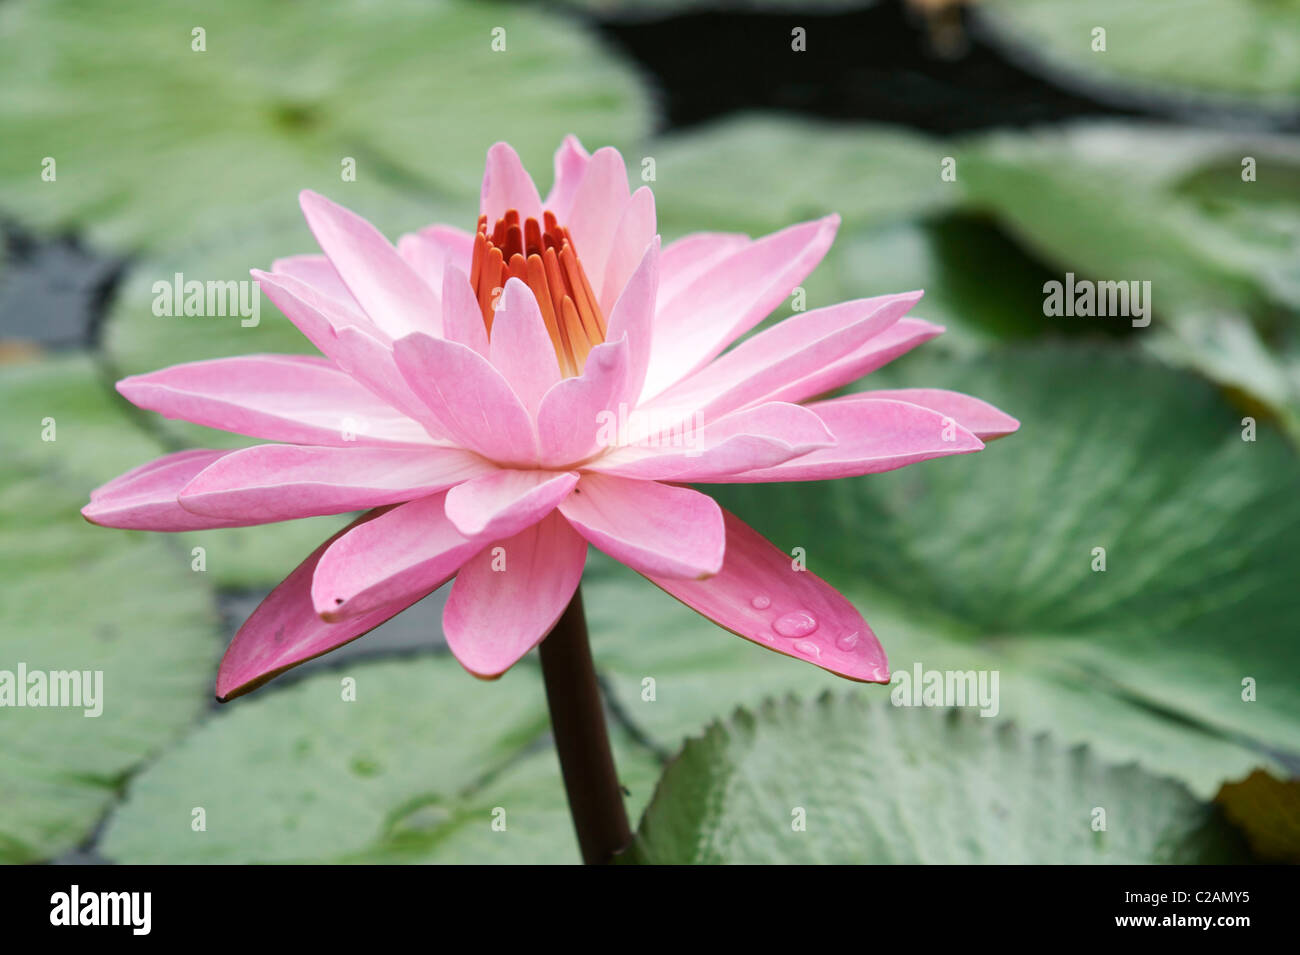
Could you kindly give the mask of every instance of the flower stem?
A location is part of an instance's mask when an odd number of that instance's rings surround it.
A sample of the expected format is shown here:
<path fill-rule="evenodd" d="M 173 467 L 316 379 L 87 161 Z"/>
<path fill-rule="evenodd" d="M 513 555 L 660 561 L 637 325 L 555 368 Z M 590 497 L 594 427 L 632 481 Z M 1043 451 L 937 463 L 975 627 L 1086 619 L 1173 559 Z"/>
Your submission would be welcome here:
<path fill-rule="evenodd" d="M 571 812 L 584 864 L 607 864 L 632 841 L 629 824 L 611 750 L 599 688 L 590 650 L 580 588 L 549 635 L 540 644 L 540 655 L 553 733 Z"/>

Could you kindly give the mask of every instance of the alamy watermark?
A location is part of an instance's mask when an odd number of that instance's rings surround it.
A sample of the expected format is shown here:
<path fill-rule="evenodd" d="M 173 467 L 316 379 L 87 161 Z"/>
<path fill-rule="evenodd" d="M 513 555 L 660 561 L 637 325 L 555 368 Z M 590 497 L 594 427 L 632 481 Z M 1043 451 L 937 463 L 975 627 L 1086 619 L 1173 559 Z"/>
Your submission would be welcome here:
<path fill-rule="evenodd" d="M 163 280 L 156 281 L 151 288 L 154 294 L 152 309 L 154 315 L 160 317 L 240 317 L 242 327 L 257 327 L 260 322 L 261 291 L 259 282 L 250 280 L 202 281 L 185 279 L 183 273 L 176 272 L 171 281 Z"/>
<path fill-rule="evenodd" d="M 148 935 L 151 930 L 151 892 L 145 891 L 101 892 L 81 891 L 79 885 L 73 883 L 68 892 L 58 892 L 51 895 L 50 924 L 54 926 L 128 926 L 134 935 Z"/>
<path fill-rule="evenodd" d="M 1043 314 L 1050 317 L 1130 317 L 1132 327 L 1147 327 L 1151 320 L 1151 281 L 1108 281 L 1076 280 L 1074 273 L 1067 271 L 1064 283 L 1053 279 L 1043 285 L 1044 300 Z"/>
<path fill-rule="evenodd" d="M 911 670 L 894 670 L 891 675 L 891 703 L 901 707 L 978 707 L 980 717 L 995 717 L 1000 710 L 999 691 L 999 670 L 925 670 L 920 662 L 916 662 Z"/>
<path fill-rule="evenodd" d="M 630 409 L 626 403 L 620 403 L 617 410 L 602 410 L 596 415 L 597 427 L 596 441 L 601 448 L 614 448 L 626 446 L 684 448 L 686 457 L 694 457 L 703 453 L 700 447 L 700 434 L 704 425 L 702 412 L 698 411 L 686 416 L 669 410 Z"/>
<path fill-rule="evenodd" d="M 15 671 L 0 669 L 0 707 L 29 707 L 82 708 L 86 718 L 100 717 L 103 710 L 103 670 L 29 670 L 25 662 L 19 662 Z"/>

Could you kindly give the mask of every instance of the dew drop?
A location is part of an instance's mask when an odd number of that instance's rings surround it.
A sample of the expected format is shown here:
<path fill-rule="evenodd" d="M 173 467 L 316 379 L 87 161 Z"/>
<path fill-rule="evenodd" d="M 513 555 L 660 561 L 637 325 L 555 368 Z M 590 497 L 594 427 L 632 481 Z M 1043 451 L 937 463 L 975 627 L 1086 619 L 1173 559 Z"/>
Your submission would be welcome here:
<path fill-rule="evenodd" d="M 799 640 L 794 644 L 794 648 L 800 652 L 810 657 L 816 658 L 820 657 L 821 649 L 817 644 L 810 640 Z"/>
<path fill-rule="evenodd" d="M 762 610 L 762 609 L 766 609 L 770 606 L 771 602 L 770 598 L 766 595 L 761 594 L 752 598 L 751 603 L 754 608 Z"/>
<path fill-rule="evenodd" d="M 772 624 L 773 629 L 781 636 L 789 638 L 798 638 L 806 636 L 816 630 L 818 626 L 818 622 L 814 616 L 806 611 L 795 611 L 783 615 Z"/>
<path fill-rule="evenodd" d="M 860 636 L 858 632 L 852 632 L 852 633 L 842 636 L 836 640 L 836 647 L 842 651 L 849 652 L 853 651 L 856 647 L 859 641 Z"/>

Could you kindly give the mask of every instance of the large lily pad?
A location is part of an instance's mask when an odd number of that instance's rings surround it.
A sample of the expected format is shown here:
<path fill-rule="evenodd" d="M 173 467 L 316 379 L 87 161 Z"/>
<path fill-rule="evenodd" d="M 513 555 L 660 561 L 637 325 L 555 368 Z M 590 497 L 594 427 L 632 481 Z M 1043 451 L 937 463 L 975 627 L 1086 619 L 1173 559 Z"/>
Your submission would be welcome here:
<path fill-rule="evenodd" d="M 697 229 L 759 233 L 773 231 L 797 222 L 838 212 L 850 230 L 953 208 L 962 198 L 960 183 L 941 180 L 942 160 L 950 154 L 942 142 L 893 126 L 846 126 L 754 114 L 726 120 L 705 128 L 671 135 L 649 147 L 656 175 L 653 183 L 661 229 L 668 237 Z M 630 163 L 633 179 L 639 171 Z"/>
<path fill-rule="evenodd" d="M 765 699 L 795 692 L 806 699 L 827 691 L 861 696 L 865 700 L 889 700 L 892 688 L 845 683 L 841 678 L 737 639 L 676 602 L 628 570 L 604 568 L 598 560 L 584 587 L 597 661 L 625 717 L 663 756 L 676 752 L 685 736 L 736 706 L 756 707 Z M 1022 656 L 1009 647 L 952 639 L 952 622 L 919 606 L 906 606 L 845 586 L 885 644 L 893 671 L 912 675 L 918 663 L 924 671 L 998 672 L 996 718 L 1046 730 L 1071 743 L 1090 742 L 1110 761 L 1138 761 L 1184 780 L 1200 796 L 1209 797 L 1224 778 L 1242 775 L 1261 764 L 1283 769 L 1270 755 L 1153 709 L 1148 702 L 1130 697 L 1079 669 L 1054 662 L 1040 654 Z M 781 547 L 808 546 L 806 534 L 790 540 L 775 540 Z M 829 569 L 818 562 L 817 571 L 825 575 Z"/>
<path fill-rule="evenodd" d="M 531 168 L 546 169 L 561 136 L 572 131 L 594 144 L 625 144 L 643 134 L 649 117 L 646 100 L 630 71 L 614 62 L 582 26 L 514 7 L 445 0 L 377 5 L 358 0 L 272 5 L 239 0 L 194 10 L 131 0 L 106 6 L 79 0 L 19 1 L 0 8 L 0 124 L 7 132 L 0 153 L 0 207 L 32 224 L 53 229 L 87 225 L 97 241 L 116 246 L 166 248 L 180 237 L 213 234 L 248 213 L 309 187 L 331 193 L 343 184 L 343 159 L 356 159 L 356 182 L 346 184 L 357 194 L 476 196 L 486 148 L 499 138 L 513 142 Z M 44 157 L 56 159 L 56 181 L 41 180 Z M 194 30 L 204 30 L 202 52 Z"/>
<path fill-rule="evenodd" d="M 1300 445 L 1300 321 L 1275 330 L 1266 336 L 1245 317 L 1231 314 L 1186 314 L 1172 327 L 1157 330 L 1157 334 L 1142 339 L 1147 350 L 1169 364 L 1193 369 L 1234 396 L 1245 414 L 1251 417 L 1275 418 L 1296 445 Z"/>
<path fill-rule="evenodd" d="M 46 861 L 82 843 L 116 799 L 125 779 L 135 768 L 181 734 L 208 706 L 218 651 L 215 606 L 201 576 L 191 572 L 186 557 L 166 540 L 137 534 L 108 533 L 85 523 L 78 512 L 86 493 L 85 482 L 66 474 L 56 463 L 42 466 L 16 454 L 9 459 L 0 492 L 0 574 L 7 583 L 0 607 L 0 630 L 5 636 L 0 669 L 16 675 L 21 664 L 32 672 L 79 671 L 87 688 L 102 687 L 94 706 L 3 708 L 0 724 L 0 862 Z M 73 441 L 76 430 L 68 426 L 59 441 Z"/>
<path fill-rule="evenodd" d="M 756 715 L 743 710 L 691 741 L 667 770 L 642 821 L 629 861 L 660 863 L 853 863 L 1036 864 L 1241 862 L 1249 859 L 1236 832 L 1178 783 L 1151 775 L 1134 766 L 1115 767 L 1102 762 L 1087 748 L 1072 748 L 964 713 L 901 710 L 828 695 L 815 703 L 768 703 Z"/>
<path fill-rule="evenodd" d="M 577 862 L 577 847 L 554 754 L 546 735 L 548 719 L 538 668 L 524 663 L 495 683 L 474 680 L 448 655 L 385 662 L 355 663 L 228 707 L 134 781 L 125 805 L 111 819 L 100 851 L 120 862 Z M 648 752 L 618 736 L 620 776 L 631 791 L 629 810 L 635 814 L 646 801 L 658 766 Z M 192 829 L 193 809 L 205 809 L 207 831 Z M 345 679 L 355 680 L 355 701 L 343 700 Z"/>
<path fill-rule="evenodd" d="M 1254 0 L 1093 0 L 1085 4 L 1062 3 L 1057 0 L 985 0 L 972 6 L 977 23 L 1015 58 L 1094 95 L 1126 103 L 1158 96 L 1179 107 L 1191 101 L 1294 109 L 1300 102 L 1300 11 L 1294 4 Z M 1105 50 L 1094 49 L 1094 31 L 1105 29 Z"/>
<path fill-rule="evenodd" d="M 89 488 L 162 453 L 162 446 L 132 421 L 131 406 L 113 392 L 109 377 L 96 361 L 83 354 L 70 354 L 46 359 L 5 364 L 0 375 L 0 395 L 6 412 L 0 420 L 0 448 L 7 457 L 74 475 Z"/>
<path fill-rule="evenodd" d="M 1296 649 L 1288 623 L 1300 506 L 1293 492 L 1300 469 L 1280 433 L 1261 425 L 1255 442 L 1243 441 L 1240 419 L 1207 384 L 1116 351 L 1048 347 L 943 365 L 916 355 L 891 374 L 872 376 L 872 386 L 941 385 L 976 394 L 1021 417 L 1022 431 L 974 456 L 929 462 L 889 474 L 835 482 L 814 493 L 760 485 L 715 488 L 716 496 L 783 548 L 805 547 L 809 568 L 842 587 L 856 599 L 890 652 L 892 668 L 994 668 L 1002 671 L 1000 717 L 1054 732 L 1064 742 L 1092 741 L 1105 760 L 1138 759 L 1151 770 L 1178 776 L 1203 795 L 1254 765 L 1275 765 L 1270 752 L 1295 750 L 1300 710 Z"/>
<path fill-rule="evenodd" d="M 1229 310 L 1264 319 L 1278 306 L 1300 307 L 1300 152 L 1290 140 L 1124 123 L 1079 123 L 1058 130 L 994 134 L 969 141 L 961 149 L 960 175 L 971 201 L 990 210 L 1031 249 L 1064 272 L 1095 280 L 1149 281 L 1157 320 L 1177 320 L 1178 313 Z M 1243 159 L 1254 159 L 1254 181 L 1243 180 Z"/>

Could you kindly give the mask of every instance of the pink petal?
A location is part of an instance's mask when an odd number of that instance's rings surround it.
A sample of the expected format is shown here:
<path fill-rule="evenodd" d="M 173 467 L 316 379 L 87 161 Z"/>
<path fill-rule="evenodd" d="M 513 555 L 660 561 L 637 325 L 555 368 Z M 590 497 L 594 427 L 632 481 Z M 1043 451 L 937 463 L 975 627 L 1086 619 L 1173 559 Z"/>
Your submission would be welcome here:
<path fill-rule="evenodd" d="M 216 687 L 217 698 L 226 701 L 251 691 L 284 671 L 330 651 L 365 634 L 431 592 L 408 594 L 371 612 L 337 623 L 326 623 L 315 612 L 311 592 L 314 573 L 323 555 L 336 542 L 379 514 L 371 513 L 325 542 L 268 595 L 236 633 L 220 664 Z"/>
<path fill-rule="evenodd" d="M 474 238 L 468 232 L 448 226 L 436 225 L 400 237 L 397 245 L 398 253 L 436 294 L 442 287 L 445 270 L 449 267 L 455 267 L 467 272 L 470 266 Z"/>
<path fill-rule="evenodd" d="M 835 400 L 840 403 L 861 399 L 896 399 L 931 409 L 954 419 L 964 428 L 986 442 L 1018 431 L 1021 422 L 988 403 L 968 395 L 947 390 L 922 388 L 878 390 L 857 393 Z"/>
<path fill-rule="evenodd" d="M 540 222 L 542 218 L 542 206 L 538 191 L 532 179 L 523 166 L 515 150 L 506 143 L 497 141 L 489 150 L 481 190 L 480 215 L 487 215 L 489 232 L 497 219 L 502 218 L 510 208 L 518 210 L 521 219 L 534 218 Z"/>
<path fill-rule="evenodd" d="M 643 260 L 647 247 L 656 237 L 656 215 L 653 194 L 647 186 L 639 187 L 624 208 L 623 213 L 611 239 L 609 255 L 598 295 L 602 314 L 609 315 L 632 275 Z"/>
<path fill-rule="evenodd" d="M 181 506 L 195 514 L 260 523 L 339 513 L 404 501 L 433 494 L 489 470 L 491 466 L 473 454 L 456 448 L 304 447 L 289 445 L 260 445 L 230 453 L 210 465 L 185 486 L 180 493 Z"/>
<path fill-rule="evenodd" d="M 946 415 L 920 406 L 889 399 L 865 399 L 853 396 L 851 401 L 835 400 L 815 403 L 805 406 L 820 417 L 837 439 L 837 444 L 777 465 L 729 476 L 728 483 L 742 483 L 823 480 L 883 472 L 932 458 L 978 451 L 984 447 L 983 442 Z"/>
<path fill-rule="evenodd" d="M 609 314 L 607 340 L 614 341 L 627 336 L 629 351 L 629 362 L 626 389 L 629 398 L 640 393 L 644 382 L 652 345 L 658 277 L 659 239 L 655 236 L 643 250 L 635 270 L 621 286 L 621 291 Z"/>
<path fill-rule="evenodd" d="M 182 364 L 148 374 L 129 377 L 117 383 L 117 391 L 138 407 L 209 427 L 275 441 L 303 444 L 345 446 L 352 444 L 430 444 L 430 438 L 419 425 L 379 399 L 325 359 L 286 355 L 251 355 Z"/>
<path fill-rule="evenodd" d="M 688 418 L 679 429 L 655 433 L 639 443 L 613 449 L 587 466 L 594 471 L 634 478 L 690 482 L 728 481 L 732 475 L 785 462 L 813 450 L 835 444 L 835 439 L 817 414 L 799 405 L 772 402 L 734 413 L 703 427 Z"/>
<path fill-rule="evenodd" d="M 251 270 L 263 289 L 276 305 L 320 351 L 341 369 L 381 399 L 422 424 L 431 436 L 442 439 L 447 434 L 397 372 L 389 337 L 360 312 L 354 312 L 346 305 L 323 294 L 315 288 L 288 274 L 277 275 Z"/>
<path fill-rule="evenodd" d="M 917 346 L 941 334 L 945 328 L 923 320 L 905 317 L 879 334 L 871 338 L 851 354 L 783 387 L 768 396 L 768 400 L 799 402 L 834 391 L 858 379 L 884 365 Z"/>
<path fill-rule="evenodd" d="M 750 244 L 751 240 L 745 234 L 700 232 L 690 234 L 665 246 L 661 255 L 660 266 L 659 310 L 664 311 L 677 305 L 677 297 L 702 275 L 710 271 L 719 263 L 741 248 Z"/>
<path fill-rule="evenodd" d="M 567 226 L 588 279 L 599 301 L 604 301 L 603 282 L 616 231 L 630 197 L 626 170 L 621 155 L 611 147 L 603 147 L 593 154 L 574 196 L 572 208 L 563 224 Z"/>
<path fill-rule="evenodd" d="M 345 297 L 334 295 L 303 278 L 300 270 L 270 273 L 251 268 L 250 273 L 274 304 L 322 353 L 332 358 L 336 347 L 335 332 L 343 327 L 358 326 L 388 339 L 359 308 L 349 294 Z"/>
<path fill-rule="evenodd" d="M 534 294 L 527 284 L 514 276 L 505 283 L 494 314 L 490 344 L 490 360 L 523 403 L 531 416 L 535 416 L 542 397 L 562 376 L 551 338 Z"/>
<path fill-rule="evenodd" d="M 421 424 L 431 437 L 441 442 L 452 443 L 448 429 L 406 381 L 398 366 L 393 344 L 382 341 L 363 328 L 347 327 L 336 331 L 337 346 L 347 364 L 339 364 L 342 369 L 378 396 Z"/>
<path fill-rule="evenodd" d="M 840 220 L 834 215 L 819 220 L 795 225 L 737 249 L 691 282 L 689 286 L 658 310 L 654 345 L 643 399 L 652 397 L 707 363 L 776 308 L 817 265 L 831 245 Z"/>
<path fill-rule="evenodd" d="M 483 547 L 483 541 L 469 541 L 455 529 L 444 513 L 445 492 L 389 508 L 363 524 L 356 525 L 330 543 L 321 555 L 312 576 L 311 595 L 313 610 L 327 621 L 336 622 L 368 614 L 395 602 L 403 606 L 441 586 L 471 557 Z"/>
<path fill-rule="evenodd" d="M 469 672 L 481 678 L 497 678 L 545 637 L 555 625 L 579 585 L 585 561 L 587 543 L 557 512 L 494 546 L 487 547 L 465 564 L 458 574 L 444 611 L 443 629 L 451 651 Z"/>
<path fill-rule="evenodd" d="M 309 190 L 300 193 L 300 205 L 311 229 L 321 247 L 353 295 L 373 322 L 390 336 L 396 338 L 414 331 L 441 332 L 438 295 L 421 279 L 377 229 L 358 215 Z"/>
<path fill-rule="evenodd" d="M 765 399 L 853 354 L 857 349 L 898 321 L 921 297 L 920 291 L 852 301 L 792 316 L 751 337 L 647 404 L 649 408 L 670 407 L 699 411 L 706 420 L 714 420 L 731 411 Z"/>
<path fill-rule="evenodd" d="M 561 514 L 590 542 L 614 558 L 644 574 L 697 580 L 716 573 L 722 568 L 725 539 L 722 511 L 713 499 L 689 488 L 589 473 L 584 475 L 577 489 L 560 504 Z"/>
<path fill-rule="evenodd" d="M 470 348 L 483 357 L 489 357 L 489 342 L 481 311 L 466 273 L 456 266 L 450 266 L 444 271 L 442 294 L 444 330 L 444 338 Z"/>
<path fill-rule="evenodd" d="M 464 345 L 417 333 L 397 341 L 393 348 L 398 368 L 410 387 L 458 443 L 502 465 L 532 465 L 537 457 L 537 440 L 528 411 L 502 375 L 488 360 Z"/>
<path fill-rule="evenodd" d="M 850 602 L 826 582 L 807 570 L 795 570 L 789 557 L 732 514 L 724 511 L 726 540 L 725 563 L 720 573 L 704 581 L 687 581 L 649 575 L 649 579 L 671 595 L 733 633 L 776 652 L 801 659 L 836 674 L 857 681 L 887 683 L 890 677 L 885 654 L 873 632 Z"/>
<path fill-rule="evenodd" d="M 183 509 L 177 499 L 182 488 L 212 463 L 233 452 L 196 449 L 170 454 L 135 468 L 91 492 L 90 503 L 80 511 L 88 522 L 107 527 L 157 531 L 182 531 L 248 525 L 259 521 L 218 519 L 197 515 Z"/>
<path fill-rule="evenodd" d="M 577 473 L 500 469 L 462 483 L 447 493 L 446 516 L 460 533 L 467 537 L 501 539 L 512 535 L 542 519 L 567 497 L 578 481 Z"/>
<path fill-rule="evenodd" d="M 307 284 L 323 295 L 333 299 L 362 315 L 363 311 L 327 256 L 319 254 L 305 254 L 278 259 L 272 262 L 271 273 L 279 275 L 287 275 Z"/>
<path fill-rule="evenodd" d="M 569 135 L 564 140 L 554 156 L 554 184 L 544 203 L 544 208 L 553 212 L 561 223 L 567 222 L 572 206 L 573 200 L 590 160 L 590 156 L 575 136 Z"/>
<path fill-rule="evenodd" d="M 609 428 L 611 418 L 617 422 L 620 405 L 626 408 L 628 389 L 629 347 L 627 337 L 597 345 L 589 354 L 583 375 L 560 381 L 545 395 L 539 407 L 537 421 L 541 464 L 545 467 L 564 467 L 583 460 L 601 449 L 601 433 Z"/>

